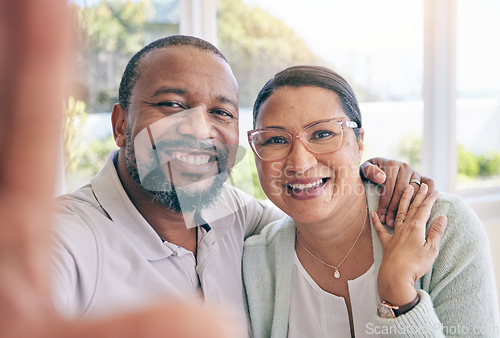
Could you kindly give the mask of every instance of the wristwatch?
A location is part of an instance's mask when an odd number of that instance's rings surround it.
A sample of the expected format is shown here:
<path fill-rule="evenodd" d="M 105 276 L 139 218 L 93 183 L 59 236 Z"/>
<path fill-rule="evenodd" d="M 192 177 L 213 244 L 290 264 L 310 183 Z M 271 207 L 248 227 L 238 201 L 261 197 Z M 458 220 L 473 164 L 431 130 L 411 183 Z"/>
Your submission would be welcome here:
<path fill-rule="evenodd" d="M 381 318 L 395 318 L 409 311 L 415 307 L 418 303 L 421 297 L 417 294 L 416 298 L 412 301 L 411 302 L 401 306 L 396 306 L 389 303 L 390 302 L 382 301 L 378 306 L 378 312 Z"/>

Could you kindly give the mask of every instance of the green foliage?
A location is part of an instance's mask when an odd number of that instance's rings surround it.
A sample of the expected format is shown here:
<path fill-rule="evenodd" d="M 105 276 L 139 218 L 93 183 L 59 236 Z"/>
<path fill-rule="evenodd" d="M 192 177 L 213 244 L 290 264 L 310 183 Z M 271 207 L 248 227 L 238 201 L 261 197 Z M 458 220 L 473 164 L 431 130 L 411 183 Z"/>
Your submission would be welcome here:
<path fill-rule="evenodd" d="M 487 176 L 500 175 L 500 153 L 498 152 L 491 151 L 489 152 L 478 156 L 479 166 L 480 167 L 479 171 L 480 175 Z"/>
<path fill-rule="evenodd" d="M 147 0 L 138 1 L 124 0 L 119 1 L 115 0 L 103 0 L 89 7 L 84 7 L 80 16 L 81 20 L 81 25 L 84 29 L 88 38 L 88 49 L 93 51 L 134 53 L 142 47 L 144 43 L 144 26 L 147 12 L 151 7 L 151 1 Z"/>
<path fill-rule="evenodd" d="M 217 0 L 219 49 L 226 57 L 231 66 L 240 86 L 240 106 L 245 107 L 251 107 L 258 92 L 265 82 L 277 72 L 288 66 L 300 64 L 310 64 L 317 63 L 318 58 L 312 53 L 302 38 L 300 38 L 294 30 L 268 12 L 256 7 L 249 8 L 240 0 Z"/>
<path fill-rule="evenodd" d="M 65 169 L 66 172 L 77 170 L 79 159 L 83 151 L 82 146 L 77 141 L 81 136 L 81 130 L 87 118 L 86 105 L 83 101 L 76 100 L 72 95 L 64 105 L 63 126 L 63 146 Z"/>
<path fill-rule="evenodd" d="M 83 153 L 79 161 L 79 166 L 80 170 L 84 171 L 89 177 L 93 177 L 101 170 L 104 165 L 109 154 L 113 149 L 117 149 L 116 144 L 112 135 L 105 139 L 91 141 L 86 149 Z"/>
<path fill-rule="evenodd" d="M 460 144 L 458 147 L 458 173 L 465 176 L 474 177 L 483 176 L 481 177 L 500 175 L 500 153 L 498 152 L 492 151 L 482 154 L 477 155 L 467 150 Z"/>
<path fill-rule="evenodd" d="M 412 166 L 415 170 L 420 171 L 422 170 L 422 138 L 418 136 L 413 135 L 409 135 L 400 139 L 398 152 L 401 160 L 406 162 Z"/>
<path fill-rule="evenodd" d="M 228 183 L 232 185 L 261 200 L 265 200 L 267 198 L 261 188 L 260 183 L 258 178 L 258 174 L 256 169 L 254 156 L 251 150 L 247 148 L 240 147 L 240 151 L 245 150 L 245 154 L 240 154 L 237 157 L 243 156 L 242 160 L 234 166 L 230 177 Z"/>
<path fill-rule="evenodd" d="M 457 162 L 459 179 L 462 180 L 469 178 L 482 177 L 500 175 L 500 153 L 493 151 L 477 155 L 467 149 L 462 145 L 458 145 L 457 152 Z M 421 170 L 422 152 L 422 141 L 421 137 L 411 136 L 402 138 L 399 144 L 399 152 L 400 160 L 406 161 L 408 163 L 418 171 Z"/>
<path fill-rule="evenodd" d="M 460 144 L 458 147 L 458 155 L 457 153 L 458 161 L 458 173 L 462 175 L 473 177 L 478 176 L 480 172 L 480 165 L 478 159 L 478 157 L 471 152 L 467 150 Z"/>

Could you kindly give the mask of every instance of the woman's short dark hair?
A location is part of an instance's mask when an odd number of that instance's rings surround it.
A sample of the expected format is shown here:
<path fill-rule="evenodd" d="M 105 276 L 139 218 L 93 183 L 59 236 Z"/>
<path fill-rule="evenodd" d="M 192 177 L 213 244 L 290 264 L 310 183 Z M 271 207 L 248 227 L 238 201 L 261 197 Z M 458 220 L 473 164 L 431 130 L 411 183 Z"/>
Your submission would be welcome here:
<path fill-rule="evenodd" d="M 350 120 L 356 122 L 359 128 L 354 129 L 355 135 L 359 140 L 360 136 L 359 129 L 362 125 L 361 115 L 358 103 L 352 88 L 344 78 L 335 72 L 327 68 L 318 66 L 292 66 L 278 73 L 264 85 L 257 96 L 253 108 L 253 123 L 255 128 L 256 121 L 258 116 L 260 107 L 272 94 L 275 90 L 281 87 L 302 87 L 306 86 L 319 87 L 329 90 L 337 94 L 339 98 L 342 108 Z"/>

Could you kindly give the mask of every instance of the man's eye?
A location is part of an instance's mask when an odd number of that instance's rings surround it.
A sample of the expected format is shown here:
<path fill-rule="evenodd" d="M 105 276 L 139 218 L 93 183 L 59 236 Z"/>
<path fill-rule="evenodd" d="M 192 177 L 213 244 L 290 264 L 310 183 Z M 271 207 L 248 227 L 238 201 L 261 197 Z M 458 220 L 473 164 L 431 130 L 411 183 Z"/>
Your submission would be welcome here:
<path fill-rule="evenodd" d="M 212 110 L 210 113 L 218 117 L 219 118 L 227 120 L 227 119 L 231 119 L 235 116 L 229 112 L 225 110 L 215 109 L 217 110 Z"/>
<path fill-rule="evenodd" d="M 166 107 L 177 108 L 186 109 L 181 103 L 173 101 L 163 101 L 155 104 L 157 106 Z"/>

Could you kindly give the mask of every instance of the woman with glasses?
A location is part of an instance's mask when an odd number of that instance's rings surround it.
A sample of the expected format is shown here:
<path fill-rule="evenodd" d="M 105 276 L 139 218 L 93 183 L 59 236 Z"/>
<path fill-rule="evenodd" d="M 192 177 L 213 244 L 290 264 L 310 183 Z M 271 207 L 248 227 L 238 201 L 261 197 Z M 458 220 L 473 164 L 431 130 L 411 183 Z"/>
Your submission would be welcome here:
<path fill-rule="evenodd" d="M 261 185 L 268 198 L 289 216 L 268 226 L 261 234 L 246 240 L 243 261 L 243 272 L 250 320 L 253 337 L 357 337 L 382 335 L 435 337 L 458 334 L 492 336 L 499 336 L 497 294 L 486 233 L 474 214 L 459 198 L 435 192 L 427 196 L 428 187 L 416 181 L 419 191 L 411 202 L 414 189 L 410 184 L 403 194 L 393 230 L 382 225 L 376 213 L 379 191 L 377 186 L 362 181 L 358 170 L 364 146 L 361 117 L 357 101 L 348 83 L 333 71 L 322 67 L 298 66 L 281 71 L 262 88 L 254 105 L 254 130 L 248 132 L 248 138 L 255 155 Z"/>

